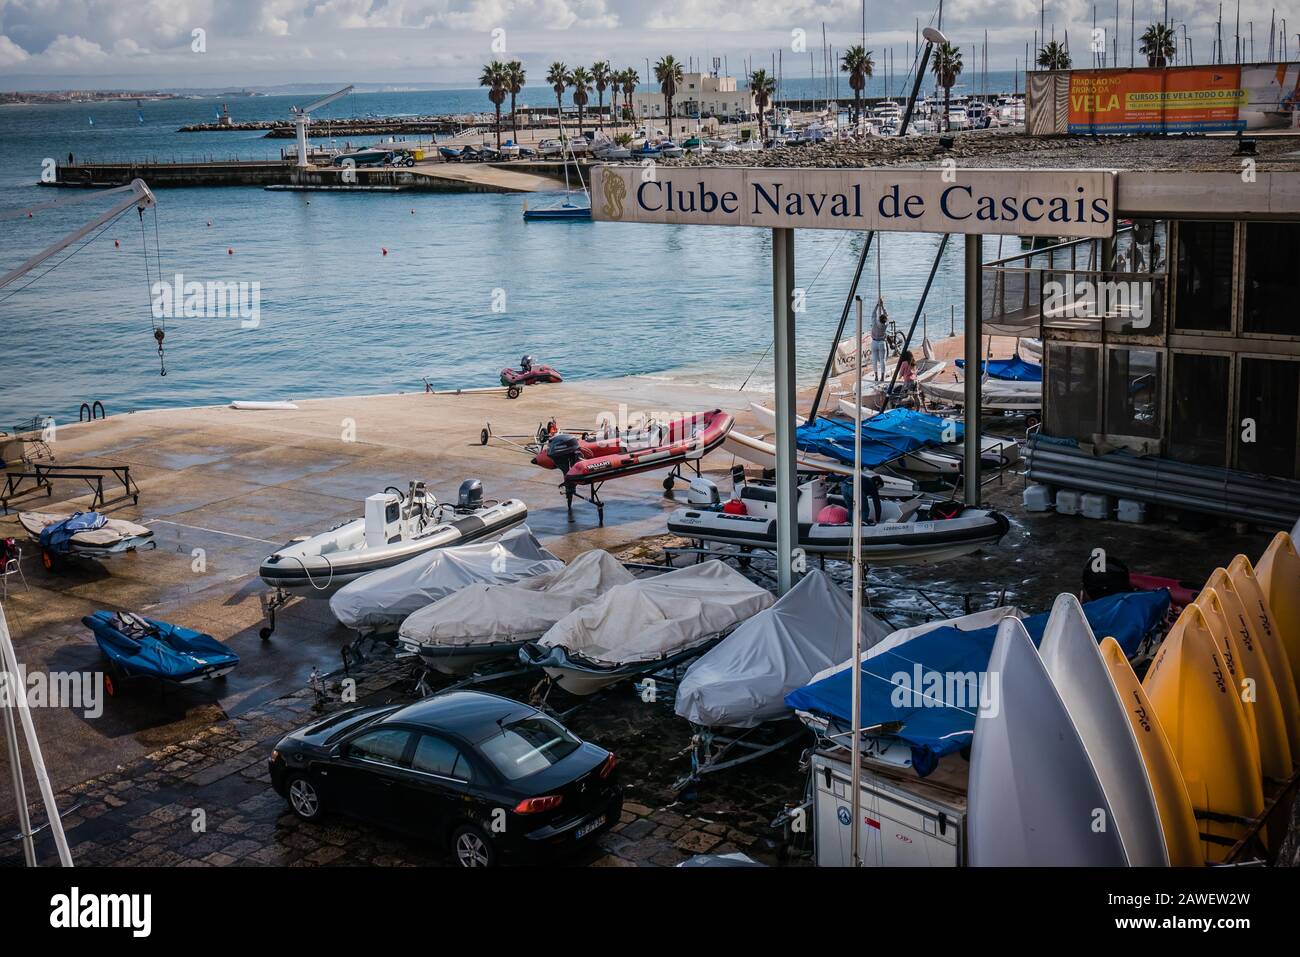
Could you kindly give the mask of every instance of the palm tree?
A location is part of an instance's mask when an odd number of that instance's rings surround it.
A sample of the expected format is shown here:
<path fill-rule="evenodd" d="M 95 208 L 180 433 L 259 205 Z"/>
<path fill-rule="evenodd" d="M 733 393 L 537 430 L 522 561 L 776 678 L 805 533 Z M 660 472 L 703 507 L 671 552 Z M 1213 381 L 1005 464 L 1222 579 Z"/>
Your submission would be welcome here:
<path fill-rule="evenodd" d="M 480 86 L 489 88 L 489 98 L 495 107 L 496 120 L 495 124 L 497 145 L 498 151 L 501 146 L 501 106 L 505 99 L 508 82 L 508 67 L 499 61 L 495 60 L 484 66 L 479 81 Z"/>
<path fill-rule="evenodd" d="M 939 84 L 945 91 L 944 109 L 945 115 L 945 126 L 950 132 L 951 126 L 949 113 L 951 88 L 955 85 L 957 77 L 962 71 L 962 54 L 958 48 L 946 42 L 935 48 L 932 70 Z"/>
<path fill-rule="evenodd" d="M 776 82 L 775 77 L 769 76 L 764 68 L 753 72 L 749 79 L 749 86 L 754 97 L 759 116 L 760 130 L 760 140 L 766 140 L 765 125 L 765 115 L 768 105 L 773 101 L 776 90 Z"/>
<path fill-rule="evenodd" d="M 598 96 L 598 123 L 603 130 L 603 97 L 613 79 L 612 67 L 608 61 L 602 60 L 593 64 L 590 71 L 591 79 Z"/>
<path fill-rule="evenodd" d="M 640 81 L 639 75 L 635 69 L 629 67 L 620 72 L 619 78 L 622 88 L 626 107 L 629 111 L 634 127 L 636 121 L 634 105 L 632 98 Z"/>
<path fill-rule="evenodd" d="M 660 89 L 665 99 L 668 124 L 669 140 L 673 135 L 673 101 L 677 93 L 679 85 L 684 79 L 682 65 L 671 55 L 667 55 L 659 60 L 654 67 L 654 74 L 656 79 L 660 84 Z"/>
<path fill-rule="evenodd" d="M 518 142 L 518 133 L 516 103 L 516 97 L 522 90 L 526 82 L 526 71 L 521 61 L 515 60 L 506 65 L 507 73 L 507 89 L 510 95 L 512 123 L 515 141 Z"/>
<path fill-rule="evenodd" d="M 573 90 L 572 98 L 578 109 L 579 135 L 583 135 L 583 123 L 584 109 L 589 101 L 589 92 L 592 81 L 592 74 L 584 67 L 576 67 L 570 75 L 569 80 Z"/>
<path fill-rule="evenodd" d="M 565 91 L 572 81 L 571 75 L 566 64 L 556 60 L 550 66 L 547 76 L 547 81 L 555 92 L 557 99 L 557 123 L 562 131 L 562 98 Z"/>
<path fill-rule="evenodd" d="M 1177 44 L 1173 29 L 1164 23 L 1151 23 L 1141 36 L 1139 43 L 1139 51 L 1147 57 L 1149 67 L 1165 67 L 1177 52 Z"/>
<path fill-rule="evenodd" d="M 873 76 L 874 65 L 870 51 L 866 51 L 861 44 L 853 46 L 842 55 L 841 70 L 849 74 L 849 83 L 854 95 L 853 120 L 854 128 L 858 126 L 861 115 L 861 97 L 866 84 L 866 79 Z"/>
<path fill-rule="evenodd" d="M 1037 64 L 1038 66 L 1050 71 L 1069 70 L 1072 66 L 1072 60 L 1068 51 L 1063 45 L 1055 41 L 1050 41 L 1038 51 Z"/>

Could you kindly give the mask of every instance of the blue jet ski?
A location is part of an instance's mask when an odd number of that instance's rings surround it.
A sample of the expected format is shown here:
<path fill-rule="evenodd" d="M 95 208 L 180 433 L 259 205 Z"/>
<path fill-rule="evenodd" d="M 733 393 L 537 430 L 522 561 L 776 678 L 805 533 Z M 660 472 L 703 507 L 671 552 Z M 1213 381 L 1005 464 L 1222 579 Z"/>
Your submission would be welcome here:
<path fill-rule="evenodd" d="M 97 643 L 110 662 L 115 673 L 125 679 L 148 677 L 179 684 L 190 684 L 225 676 L 239 663 L 239 656 L 211 636 L 159 620 L 146 619 L 134 613 L 99 610 L 81 620 L 93 632 Z M 115 693 L 110 682 L 108 689 L 110 694 Z"/>

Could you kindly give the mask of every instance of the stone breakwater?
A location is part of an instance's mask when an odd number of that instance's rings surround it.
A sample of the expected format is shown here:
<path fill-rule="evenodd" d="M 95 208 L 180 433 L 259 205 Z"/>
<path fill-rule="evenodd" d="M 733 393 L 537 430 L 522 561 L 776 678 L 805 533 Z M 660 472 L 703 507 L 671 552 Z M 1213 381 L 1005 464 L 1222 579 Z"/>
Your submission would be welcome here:
<path fill-rule="evenodd" d="M 1236 141 L 1233 137 L 1139 136 L 1090 137 L 1078 136 L 1031 137 L 1022 133 L 985 131 L 951 134 L 953 146 L 943 147 L 940 135 L 869 138 L 857 141 L 776 147 L 757 152 L 709 153 L 659 161 L 664 166 L 712 166 L 854 168 L 877 166 L 930 166 L 952 158 L 960 167 L 1075 168 L 1081 167 L 1155 169 L 1241 169 L 1242 157 L 1236 155 Z M 1300 169 L 1297 140 L 1291 136 L 1258 139 L 1256 161 L 1263 169 Z"/>

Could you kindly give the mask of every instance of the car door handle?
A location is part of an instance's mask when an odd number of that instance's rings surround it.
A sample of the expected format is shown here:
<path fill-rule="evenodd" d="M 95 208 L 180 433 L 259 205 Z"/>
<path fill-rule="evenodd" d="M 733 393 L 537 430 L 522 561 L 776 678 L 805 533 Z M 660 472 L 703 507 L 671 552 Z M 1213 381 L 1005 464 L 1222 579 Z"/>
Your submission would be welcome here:
<path fill-rule="evenodd" d="M 378 781 L 379 784 L 384 787 L 391 787 L 394 783 L 392 779 L 386 778 L 379 778 Z"/>

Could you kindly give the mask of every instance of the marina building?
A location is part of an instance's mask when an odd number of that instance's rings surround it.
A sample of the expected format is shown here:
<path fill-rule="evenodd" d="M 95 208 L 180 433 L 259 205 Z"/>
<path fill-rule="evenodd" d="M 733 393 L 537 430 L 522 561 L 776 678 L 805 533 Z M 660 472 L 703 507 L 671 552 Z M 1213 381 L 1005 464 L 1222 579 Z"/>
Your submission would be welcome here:
<path fill-rule="evenodd" d="M 752 92 L 748 88 L 738 89 L 736 78 L 709 73 L 685 73 L 674 100 L 674 112 L 675 116 L 705 115 L 731 117 L 753 114 L 757 110 Z M 634 93 L 633 106 L 637 117 L 655 118 L 667 116 L 665 97 L 659 90 Z"/>

